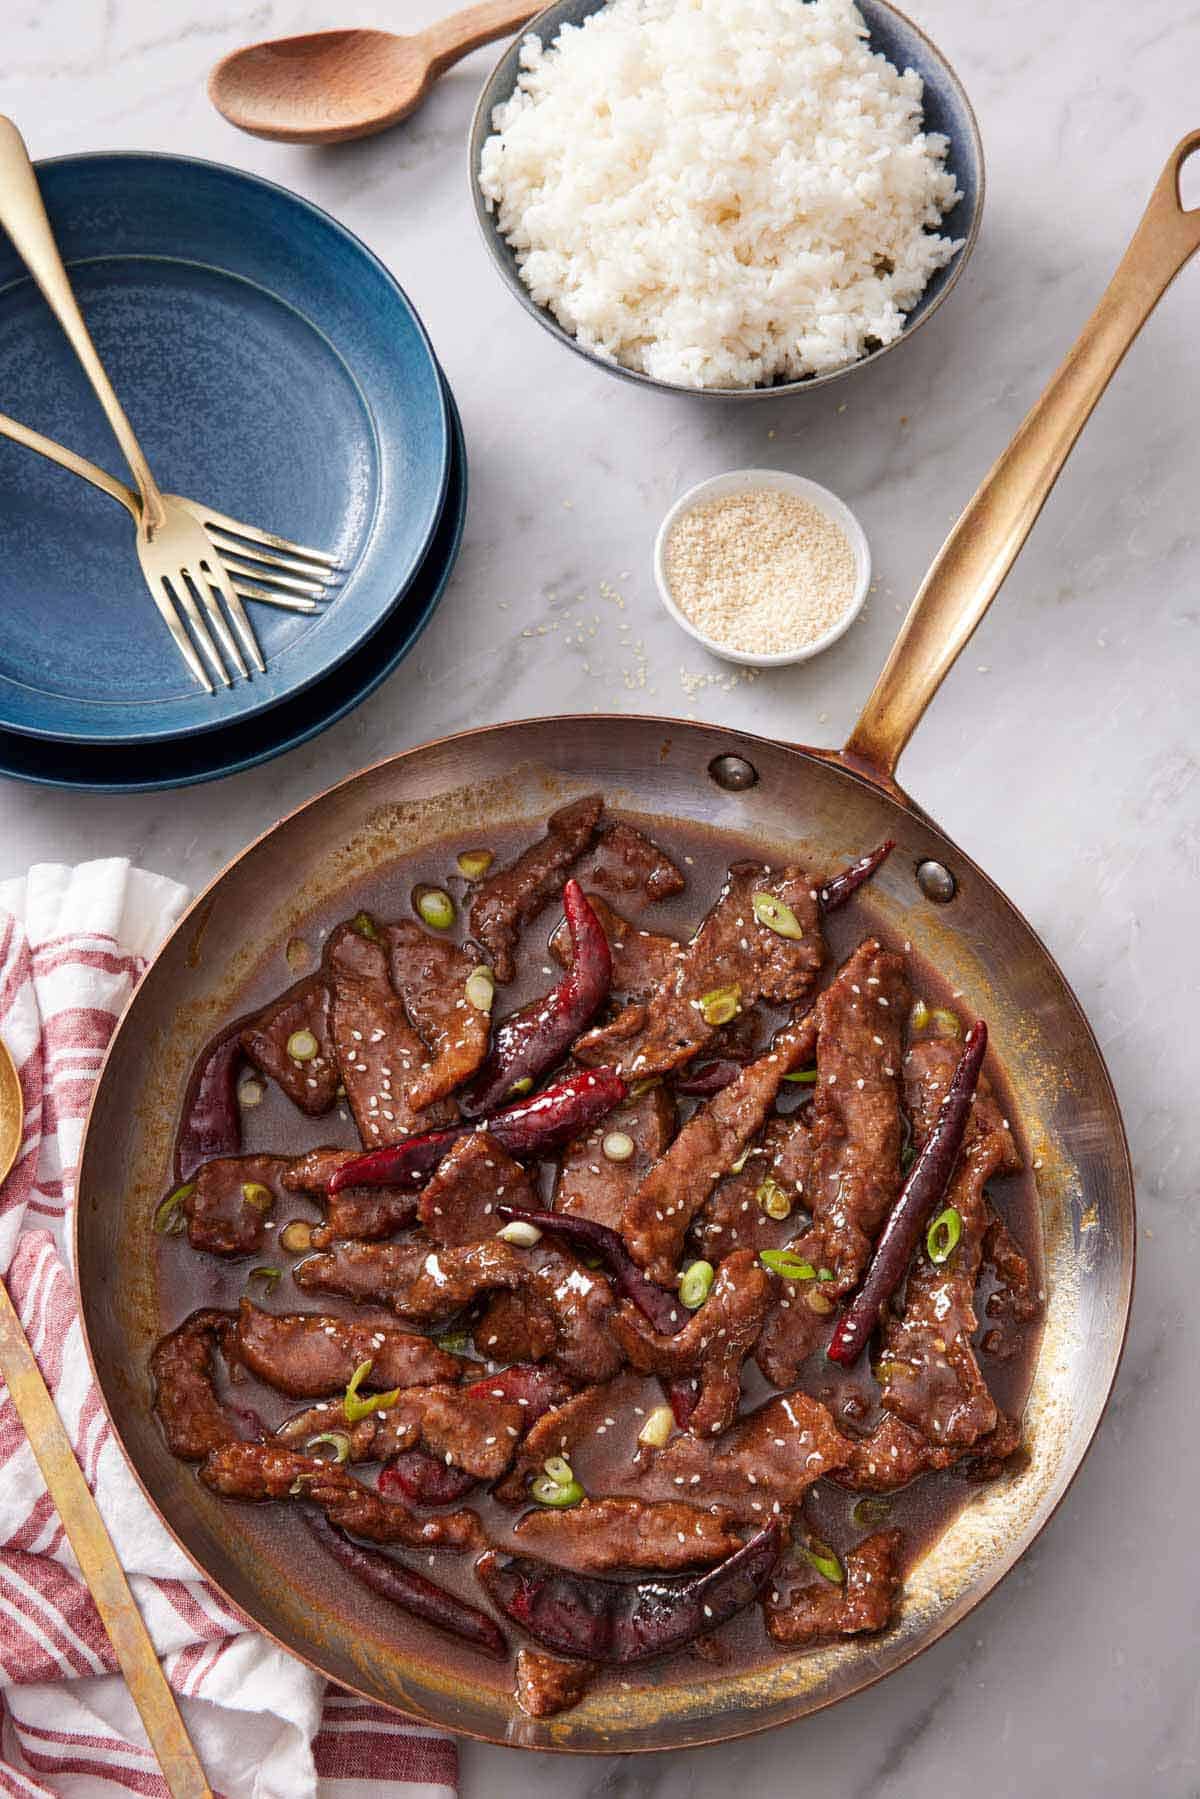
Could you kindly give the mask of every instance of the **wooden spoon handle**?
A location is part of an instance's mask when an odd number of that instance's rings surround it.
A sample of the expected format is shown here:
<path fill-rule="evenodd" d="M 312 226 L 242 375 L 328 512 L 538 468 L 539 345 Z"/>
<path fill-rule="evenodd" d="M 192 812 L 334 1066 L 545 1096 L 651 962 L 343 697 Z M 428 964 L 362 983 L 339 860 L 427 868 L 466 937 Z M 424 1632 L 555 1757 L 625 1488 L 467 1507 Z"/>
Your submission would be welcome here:
<path fill-rule="evenodd" d="M 466 8 L 434 24 L 416 35 L 430 57 L 429 72 L 434 79 L 473 50 L 515 32 L 542 8 L 525 0 L 482 0 L 482 3 Z"/>

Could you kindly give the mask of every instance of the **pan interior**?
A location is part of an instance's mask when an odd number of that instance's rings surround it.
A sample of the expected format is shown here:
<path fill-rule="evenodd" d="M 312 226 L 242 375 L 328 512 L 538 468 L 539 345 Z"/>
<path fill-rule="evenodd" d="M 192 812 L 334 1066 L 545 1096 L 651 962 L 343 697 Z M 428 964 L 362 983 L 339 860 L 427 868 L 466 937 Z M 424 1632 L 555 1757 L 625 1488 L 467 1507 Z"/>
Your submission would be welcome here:
<path fill-rule="evenodd" d="M 190 1556 L 256 1623 L 334 1680 L 432 1724 L 506 1744 L 590 1752 L 648 1751 L 721 1740 L 798 1717 L 848 1695 L 898 1666 L 967 1614 L 1017 1559 L 1060 1500 L 1098 1424 L 1122 1345 L 1133 1263 L 1133 1186 L 1119 1113 L 1099 1051 L 1075 999 L 1036 935 L 990 882 L 930 821 L 824 756 L 675 720 L 579 717 L 490 728 L 402 754 L 322 795 L 246 851 L 190 909 L 147 974 L 118 1030 L 102 1075 L 83 1148 L 78 1203 L 78 1263 L 85 1327 L 103 1396 L 142 1485 Z M 872 909 L 893 935 L 910 941 L 988 1021 L 1038 1173 L 1048 1290 L 1047 1323 L 1025 1419 L 1030 1466 L 974 1497 L 911 1575 L 900 1624 L 878 1643 L 839 1645 L 736 1674 L 698 1664 L 691 1678 L 600 1691 L 560 1718 L 533 1722 L 514 1711 L 505 1672 L 437 1664 L 425 1635 L 415 1651 L 383 1610 L 345 1612 L 295 1555 L 296 1534 L 275 1528 L 275 1508 L 233 1507 L 214 1500 L 166 1450 L 151 1413 L 146 1358 L 161 1327 L 153 1260 L 140 1252 L 153 1206 L 168 1182 L 172 1138 L 191 1064 L 214 1028 L 282 987 L 280 948 L 344 890 L 405 854 L 443 839 L 483 841 L 497 822 L 528 824 L 531 836 L 554 806 L 596 789 L 616 808 L 666 834 L 674 821 L 759 842 L 766 856 L 832 869 L 890 834 L 898 846 L 873 886 Z M 958 882 L 955 900 L 940 907 L 923 897 L 914 872 L 927 856 L 945 863 Z M 757 779 L 736 792 L 715 784 L 709 764 L 725 752 L 749 759 Z"/>

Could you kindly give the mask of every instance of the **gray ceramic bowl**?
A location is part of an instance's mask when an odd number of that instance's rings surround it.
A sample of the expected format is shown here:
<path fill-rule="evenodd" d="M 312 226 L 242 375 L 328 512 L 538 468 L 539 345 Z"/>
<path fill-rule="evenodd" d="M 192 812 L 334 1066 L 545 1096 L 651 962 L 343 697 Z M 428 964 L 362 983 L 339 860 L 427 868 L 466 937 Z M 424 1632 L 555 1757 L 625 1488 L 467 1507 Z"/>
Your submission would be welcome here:
<path fill-rule="evenodd" d="M 962 197 L 945 217 L 945 231 L 966 241 L 948 265 L 932 276 L 899 338 L 843 367 L 817 376 L 765 386 L 698 389 L 665 382 L 597 356 L 567 333 L 548 310 L 535 302 L 520 278 L 514 253 L 500 234 L 476 179 L 483 142 L 490 134 L 493 108 L 510 98 L 517 84 L 520 41 L 531 32 L 549 43 L 564 24 L 579 24 L 606 0 L 557 0 L 535 16 L 503 54 L 482 91 L 472 124 L 469 146 L 469 176 L 476 218 L 495 265 L 521 306 L 563 345 L 607 372 L 651 389 L 723 399 L 761 399 L 813 389 L 874 364 L 890 350 L 907 341 L 932 314 L 955 285 L 973 249 L 979 229 L 985 190 L 983 149 L 974 113 L 959 79 L 941 53 L 910 19 L 883 0 L 858 0 L 873 50 L 882 51 L 897 68 L 913 67 L 923 78 L 926 129 L 944 134 L 951 143 L 946 167 L 955 175 Z"/>

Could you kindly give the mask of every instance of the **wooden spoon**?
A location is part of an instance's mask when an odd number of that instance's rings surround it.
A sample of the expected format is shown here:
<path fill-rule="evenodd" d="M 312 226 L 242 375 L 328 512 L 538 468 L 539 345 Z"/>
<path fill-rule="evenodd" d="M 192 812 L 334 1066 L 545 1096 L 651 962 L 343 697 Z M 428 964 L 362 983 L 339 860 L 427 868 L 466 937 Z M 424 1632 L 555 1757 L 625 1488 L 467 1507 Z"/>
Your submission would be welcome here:
<path fill-rule="evenodd" d="M 4 1280 L 0 1280 L 0 1379 L 8 1391 L 100 1615 L 173 1799 L 214 1799 L 99 1510 L 73 1452 L 72 1445 L 37 1364 Z M 24 1107 L 19 1079 L 7 1046 L 0 1039 L 0 1187 L 16 1162 L 23 1136 Z"/>
<path fill-rule="evenodd" d="M 268 41 L 233 51 L 214 66 L 207 89 L 214 105 L 231 124 L 253 136 L 290 143 L 325 144 L 367 136 L 387 129 L 415 111 L 439 76 L 472 50 L 516 31 L 540 9 L 526 0 L 483 0 L 416 34 L 407 37 L 372 29 L 330 31 Z"/>

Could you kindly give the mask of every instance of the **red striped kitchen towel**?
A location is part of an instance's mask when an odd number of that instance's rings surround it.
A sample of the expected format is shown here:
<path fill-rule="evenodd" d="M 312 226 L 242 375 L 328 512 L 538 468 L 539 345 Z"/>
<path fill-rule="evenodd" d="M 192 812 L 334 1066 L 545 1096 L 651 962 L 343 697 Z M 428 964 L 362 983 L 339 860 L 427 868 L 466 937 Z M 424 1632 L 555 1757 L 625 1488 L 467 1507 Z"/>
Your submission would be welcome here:
<path fill-rule="evenodd" d="M 212 1590 L 158 1524 L 116 1444 L 85 1357 L 69 1259 L 74 1180 L 88 1102 L 107 1041 L 138 977 L 187 900 L 182 887 L 113 859 L 69 867 L 37 866 L 22 880 L 0 884 L 0 1031 L 20 1071 L 28 1124 L 18 1163 L 0 1193 L 0 1267 L 115 1544 L 212 1786 L 223 1799 L 455 1799 L 458 1763 L 453 1743 L 330 1688 L 320 1678 L 250 1629 Z M 9 1399 L 0 1384 L 0 1795 L 97 1799 L 121 1793 L 169 1799 L 100 1623 Z"/>

